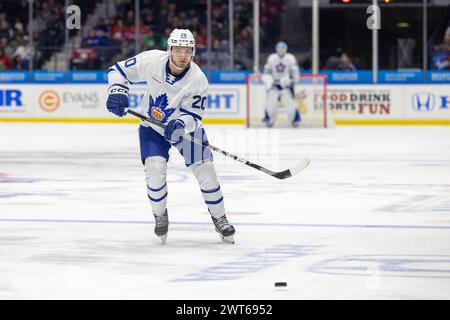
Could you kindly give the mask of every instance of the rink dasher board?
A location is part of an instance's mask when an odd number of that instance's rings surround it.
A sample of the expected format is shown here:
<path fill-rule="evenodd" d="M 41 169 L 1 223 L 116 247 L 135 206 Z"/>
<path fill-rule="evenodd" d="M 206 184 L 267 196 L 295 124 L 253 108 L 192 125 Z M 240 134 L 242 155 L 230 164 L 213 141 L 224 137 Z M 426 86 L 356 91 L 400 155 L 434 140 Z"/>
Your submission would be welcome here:
<path fill-rule="evenodd" d="M 441 84 L 407 85 L 327 85 L 327 107 L 337 124 L 450 124 L 450 85 Z M 38 121 L 111 122 L 138 122 L 134 119 L 119 119 L 106 110 L 107 90 L 107 84 L 2 84 L 0 88 L 0 120 L 7 121 Z M 212 84 L 209 89 L 208 102 L 204 115 L 204 123 L 213 123 L 244 124 L 246 115 L 246 85 Z M 130 91 L 130 109 L 137 109 L 145 92 L 145 85 L 133 85 Z"/>

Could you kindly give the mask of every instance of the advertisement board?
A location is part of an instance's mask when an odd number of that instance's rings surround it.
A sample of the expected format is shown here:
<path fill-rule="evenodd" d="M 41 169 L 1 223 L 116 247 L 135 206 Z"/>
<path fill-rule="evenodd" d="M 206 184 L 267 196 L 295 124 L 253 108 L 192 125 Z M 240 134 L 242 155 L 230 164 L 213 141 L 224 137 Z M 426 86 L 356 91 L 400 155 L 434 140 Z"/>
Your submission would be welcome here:
<path fill-rule="evenodd" d="M 337 124 L 349 124 L 361 122 L 385 124 L 402 122 L 413 124 L 418 124 L 422 121 L 427 124 L 450 124 L 450 85 L 329 85 L 327 89 L 327 100 L 328 108 Z M 107 84 L 1 84 L 0 89 L 0 120 L 9 121 L 42 121 L 46 120 L 108 122 L 138 122 L 130 117 L 121 120 L 106 110 L 107 91 Z M 209 89 L 208 96 L 208 101 L 203 117 L 205 123 L 217 123 L 244 124 L 246 115 L 246 86 L 239 84 L 212 84 Z M 130 91 L 129 100 L 130 108 L 138 109 L 145 92 L 145 85 L 133 85 Z"/>
<path fill-rule="evenodd" d="M 435 120 L 435 124 L 450 124 L 450 85 L 359 85 L 355 86 L 345 85 L 330 85 L 327 90 L 328 106 L 337 124 L 352 124 L 352 120 L 368 123 L 372 120 L 376 123 L 382 124 L 399 123 L 402 121 L 406 124 L 433 124 L 431 120 Z"/>

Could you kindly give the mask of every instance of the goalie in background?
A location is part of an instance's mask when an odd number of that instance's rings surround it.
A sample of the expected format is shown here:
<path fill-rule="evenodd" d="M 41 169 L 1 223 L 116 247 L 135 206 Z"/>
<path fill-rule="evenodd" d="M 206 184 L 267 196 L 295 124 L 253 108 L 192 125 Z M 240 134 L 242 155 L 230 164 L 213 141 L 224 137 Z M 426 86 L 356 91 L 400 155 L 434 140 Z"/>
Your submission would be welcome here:
<path fill-rule="evenodd" d="M 298 84 L 300 75 L 297 61 L 294 55 L 287 53 L 288 46 L 285 42 L 281 41 L 276 44 L 276 53 L 271 54 L 268 58 L 264 68 L 264 72 L 262 78 L 267 90 L 265 113 L 263 121 L 267 127 L 272 127 L 276 121 L 277 115 L 277 106 L 280 101 L 283 104 L 288 117 L 293 127 L 297 127 L 301 119 L 295 98 L 295 85 Z"/>

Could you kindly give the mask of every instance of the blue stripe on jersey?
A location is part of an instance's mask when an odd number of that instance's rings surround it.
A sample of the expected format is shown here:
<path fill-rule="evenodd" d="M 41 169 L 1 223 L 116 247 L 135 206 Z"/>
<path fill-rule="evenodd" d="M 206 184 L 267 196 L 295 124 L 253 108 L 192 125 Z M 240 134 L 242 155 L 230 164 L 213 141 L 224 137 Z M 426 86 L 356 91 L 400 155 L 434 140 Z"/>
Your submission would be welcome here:
<path fill-rule="evenodd" d="M 212 193 L 216 192 L 220 190 L 220 185 L 215 189 L 205 190 L 201 189 L 201 192 L 206 193 Z"/>
<path fill-rule="evenodd" d="M 185 109 L 184 108 L 180 108 L 180 111 L 189 115 L 190 115 L 196 119 L 200 121 L 202 120 L 202 117 Z"/>
<path fill-rule="evenodd" d="M 136 85 L 134 84 L 147 84 L 147 81 L 134 82 L 130 81 L 129 80 L 130 84 Z"/>
<path fill-rule="evenodd" d="M 148 195 L 148 197 L 151 201 L 158 202 L 162 201 L 168 194 L 167 191 L 162 197 L 157 199 L 153 198 Z"/>
<path fill-rule="evenodd" d="M 128 90 L 130 89 L 126 86 L 121 84 L 115 84 L 111 85 L 108 89 L 114 86 L 119 86 L 127 90 Z"/>
<path fill-rule="evenodd" d="M 147 185 L 147 188 L 151 191 L 156 192 L 160 191 L 165 187 L 167 183 L 166 183 L 160 188 L 155 189 L 151 188 Z"/>
<path fill-rule="evenodd" d="M 209 205 L 210 204 L 211 204 L 213 205 L 218 204 L 223 201 L 223 197 L 222 197 L 216 201 L 205 201 L 205 203 Z"/>
<path fill-rule="evenodd" d="M 117 70 L 121 73 L 121 75 L 125 77 L 128 82 L 129 80 L 126 75 L 124 71 L 122 69 L 118 63 L 117 63 L 113 66 L 115 66 Z"/>

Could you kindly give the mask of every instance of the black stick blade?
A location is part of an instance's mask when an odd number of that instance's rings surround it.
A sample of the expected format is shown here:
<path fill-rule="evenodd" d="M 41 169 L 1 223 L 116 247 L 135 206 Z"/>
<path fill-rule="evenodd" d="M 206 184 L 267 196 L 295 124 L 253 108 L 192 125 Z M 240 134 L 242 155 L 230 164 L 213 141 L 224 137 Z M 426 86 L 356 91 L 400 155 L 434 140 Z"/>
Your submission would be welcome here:
<path fill-rule="evenodd" d="M 272 176 L 279 179 L 285 179 L 293 176 L 305 170 L 308 166 L 310 162 L 310 160 L 306 158 L 293 167 L 289 169 L 273 174 Z"/>

